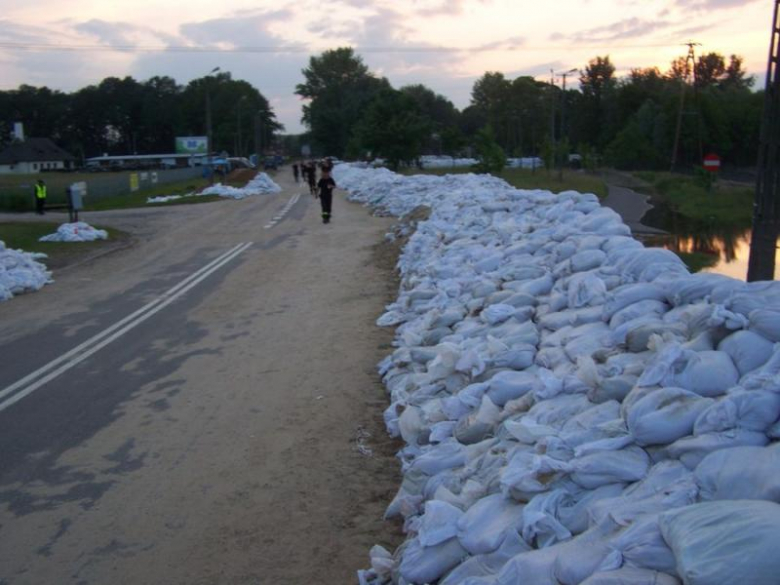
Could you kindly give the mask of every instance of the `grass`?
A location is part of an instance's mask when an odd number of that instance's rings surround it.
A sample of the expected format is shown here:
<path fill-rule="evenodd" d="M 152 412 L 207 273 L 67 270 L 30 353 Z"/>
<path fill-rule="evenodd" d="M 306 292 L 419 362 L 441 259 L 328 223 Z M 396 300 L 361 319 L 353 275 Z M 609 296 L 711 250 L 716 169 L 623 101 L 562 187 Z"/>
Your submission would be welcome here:
<path fill-rule="evenodd" d="M 697 252 L 688 253 L 684 252 L 675 252 L 683 261 L 691 272 L 695 273 L 715 265 L 719 262 L 719 256 L 716 255 Z"/>
<path fill-rule="evenodd" d="M 555 193 L 572 190 L 584 193 L 593 193 L 603 200 L 607 195 L 607 186 L 599 176 L 580 171 L 564 170 L 562 176 L 562 180 L 559 180 L 557 171 L 548 172 L 544 169 L 537 169 L 533 171 L 529 169 L 508 168 L 494 175 L 503 179 L 513 186 L 519 189 L 539 189 L 548 190 Z M 473 172 L 470 168 L 462 168 L 438 169 L 401 169 L 401 173 L 406 175 L 421 174 L 431 174 L 435 175 L 458 174 Z"/>
<path fill-rule="evenodd" d="M 207 196 L 190 197 L 183 199 L 178 199 L 163 203 L 148 204 L 147 199 L 151 197 L 174 195 L 184 195 L 201 189 L 209 185 L 208 179 L 194 178 L 185 181 L 156 186 L 152 188 L 138 191 L 134 193 L 105 198 L 90 202 L 86 199 L 87 204 L 84 210 L 91 211 L 144 207 L 148 205 L 163 206 L 209 202 L 221 199 L 220 197 L 211 195 Z"/>
<path fill-rule="evenodd" d="M 635 177 L 647 183 L 650 188 L 654 203 L 665 205 L 673 212 L 687 219 L 703 224 L 718 226 L 746 227 L 751 225 L 752 219 L 754 194 L 753 189 L 716 181 L 708 191 L 702 179 L 696 176 L 644 171 L 635 173 Z"/>
<path fill-rule="evenodd" d="M 0 227 L 0 240 L 4 241 L 7 248 L 23 250 L 27 252 L 45 253 L 48 257 L 46 263 L 49 268 L 61 266 L 67 264 L 70 260 L 127 238 L 128 234 L 119 230 L 108 228 L 97 228 L 106 230 L 109 235 L 109 240 L 99 240 L 92 242 L 40 242 L 38 238 L 55 232 L 61 223 L 37 222 L 1 222 Z"/>

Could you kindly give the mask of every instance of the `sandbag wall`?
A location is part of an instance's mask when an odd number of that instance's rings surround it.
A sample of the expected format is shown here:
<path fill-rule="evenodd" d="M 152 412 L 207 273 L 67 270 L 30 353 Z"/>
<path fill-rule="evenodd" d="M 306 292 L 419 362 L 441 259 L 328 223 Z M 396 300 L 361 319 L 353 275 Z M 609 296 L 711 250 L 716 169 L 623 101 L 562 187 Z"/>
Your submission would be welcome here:
<path fill-rule="evenodd" d="M 6 248 L 4 242 L 0 239 L 0 301 L 9 300 L 15 295 L 36 291 L 40 289 L 45 285 L 52 282 L 51 274 L 39 260 L 47 256 L 44 254 L 27 252 Z"/>
<path fill-rule="evenodd" d="M 691 275 L 675 254 L 662 249 L 644 249 L 617 215 L 589 194 L 518 190 L 495 178 L 475 175 L 402 177 L 386 171 L 338 165 L 335 179 L 354 199 L 372 206 L 380 213 L 402 215 L 423 204 L 431 208 L 430 219 L 418 223 L 397 264 L 402 277 L 398 298 L 377 323 L 396 327 L 395 351 L 379 365 L 392 404 L 384 414 L 388 431 L 406 442 L 399 456 L 404 479 L 386 515 L 403 519 L 407 540 L 395 552 L 373 547 L 370 568 L 358 574 L 362 583 L 501 585 L 774 584 L 780 574 L 780 422 L 780 286 L 775 282 L 746 283 L 712 273 Z"/>

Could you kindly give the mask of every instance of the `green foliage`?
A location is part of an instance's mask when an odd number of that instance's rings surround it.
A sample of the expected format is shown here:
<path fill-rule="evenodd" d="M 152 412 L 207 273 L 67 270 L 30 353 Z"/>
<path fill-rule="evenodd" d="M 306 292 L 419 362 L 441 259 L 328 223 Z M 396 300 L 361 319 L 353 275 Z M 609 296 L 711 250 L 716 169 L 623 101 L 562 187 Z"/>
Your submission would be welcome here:
<path fill-rule="evenodd" d="M 355 130 L 355 139 L 361 150 L 370 151 L 373 155 L 386 159 L 392 169 L 397 170 L 401 163 L 410 163 L 420 156 L 423 143 L 430 134 L 430 124 L 421 114 L 415 100 L 405 93 L 389 89 L 379 93 L 369 105 Z"/>
<path fill-rule="evenodd" d="M 637 122 L 633 121 L 623 128 L 609 145 L 605 154 L 608 163 L 619 169 L 654 168 L 657 161 L 657 152 L 650 141 L 642 132 Z"/>
<path fill-rule="evenodd" d="M 737 228 L 750 227 L 752 220 L 754 192 L 751 188 L 733 187 L 715 182 L 709 191 L 698 175 L 691 176 L 667 173 L 643 173 L 638 175 L 641 179 L 651 183 L 656 199 L 668 206 L 672 211 L 686 219 L 694 221 L 701 225 L 716 227 L 728 226 Z"/>
<path fill-rule="evenodd" d="M 324 155 L 343 157 L 356 126 L 368 106 L 380 91 L 391 88 L 386 79 L 378 79 L 368 69 L 359 56 L 355 55 L 353 48 L 339 48 L 326 51 L 319 56 L 311 57 L 307 68 L 302 71 L 305 82 L 296 86 L 296 94 L 309 101 L 303 108 L 302 120 L 309 130 L 317 151 Z"/>
<path fill-rule="evenodd" d="M 545 169 L 549 171 L 553 169 L 555 162 L 556 151 L 555 146 L 547 137 L 543 142 L 540 153 L 540 157 L 544 163 Z"/>
<path fill-rule="evenodd" d="M 130 77 L 107 77 L 96 85 L 91 85 L 69 94 L 23 85 L 15 90 L 0 92 L 0 127 L 10 128 L 13 122 L 24 121 L 26 136 L 48 137 L 79 159 L 104 154 L 160 153 L 173 152 L 175 136 L 206 134 L 206 96 L 208 92 L 211 102 L 214 150 L 246 154 L 252 150 L 255 121 L 260 123 L 268 143 L 273 133 L 282 129 L 267 101 L 258 90 L 245 81 L 233 80 L 229 72 L 193 80 L 184 88 L 169 77 L 153 77 L 142 83 Z M 0 146 L 8 142 L 11 137 L 0 134 Z M 240 133 L 242 138 L 240 145 L 236 139 Z"/>
<path fill-rule="evenodd" d="M 478 132 L 475 138 L 475 145 L 478 161 L 476 168 L 479 172 L 492 173 L 500 173 L 506 165 L 506 156 L 503 150 L 496 141 L 492 128 L 487 126 Z"/>

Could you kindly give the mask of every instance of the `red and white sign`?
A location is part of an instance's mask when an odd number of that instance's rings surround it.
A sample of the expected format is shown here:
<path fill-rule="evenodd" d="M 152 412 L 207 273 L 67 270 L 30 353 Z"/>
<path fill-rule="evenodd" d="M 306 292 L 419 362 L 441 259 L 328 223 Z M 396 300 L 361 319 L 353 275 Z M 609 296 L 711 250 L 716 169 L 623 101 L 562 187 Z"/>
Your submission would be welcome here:
<path fill-rule="evenodd" d="M 721 164 L 721 158 L 716 154 L 712 153 L 705 156 L 703 162 L 703 168 L 708 171 L 712 172 L 716 172 L 720 170 Z"/>

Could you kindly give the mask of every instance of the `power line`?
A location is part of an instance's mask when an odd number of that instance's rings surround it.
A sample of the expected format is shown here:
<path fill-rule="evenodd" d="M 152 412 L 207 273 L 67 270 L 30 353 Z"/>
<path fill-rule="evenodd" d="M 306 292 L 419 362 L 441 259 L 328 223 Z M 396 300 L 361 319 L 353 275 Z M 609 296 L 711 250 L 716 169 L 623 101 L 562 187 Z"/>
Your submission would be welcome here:
<path fill-rule="evenodd" d="M 152 45 L 111 45 L 26 43 L 0 42 L 0 49 L 22 51 L 113 52 L 145 53 L 154 52 L 187 53 L 256 53 L 269 54 L 308 53 L 327 49 L 313 49 L 307 46 L 297 45 L 267 46 L 240 46 L 231 48 L 177 45 L 160 46 Z M 582 49 L 628 49 L 669 47 L 669 44 L 648 44 L 626 45 L 602 44 L 583 44 L 579 45 L 554 45 L 490 47 L 456 47 L 436 46 L 432 47 L 416 46 L 379 46 L 373 47 L 353 46 L 355 50 L 364 53 L 479 53 L 502 52 L 539 51 Z"/>

